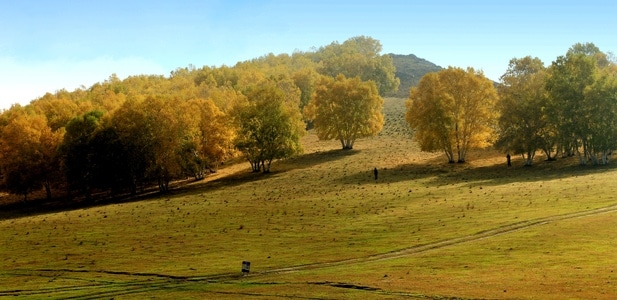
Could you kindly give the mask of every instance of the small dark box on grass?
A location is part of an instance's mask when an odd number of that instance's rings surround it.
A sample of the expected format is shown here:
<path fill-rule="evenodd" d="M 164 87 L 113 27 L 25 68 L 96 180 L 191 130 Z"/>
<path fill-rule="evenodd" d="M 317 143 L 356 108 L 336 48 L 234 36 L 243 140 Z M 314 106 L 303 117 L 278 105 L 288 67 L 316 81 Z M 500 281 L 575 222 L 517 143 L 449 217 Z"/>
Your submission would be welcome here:
<path fill-rule="evenodd" d="M 248 261 L 243 261 L 242 264 L 242 273 L 244 274 L 248 274 L 250 271 L 250 262 Z"/>

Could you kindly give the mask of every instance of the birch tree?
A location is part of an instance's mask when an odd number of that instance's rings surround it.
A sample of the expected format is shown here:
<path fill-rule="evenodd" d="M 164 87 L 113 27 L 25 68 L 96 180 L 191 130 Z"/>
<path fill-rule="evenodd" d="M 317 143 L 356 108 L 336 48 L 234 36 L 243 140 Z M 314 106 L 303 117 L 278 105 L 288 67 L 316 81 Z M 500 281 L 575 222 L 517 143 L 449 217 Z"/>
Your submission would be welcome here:
<path fill-rule="evenodd" d="M 505 151 L 522 155 L 526 166 L 531 166 L 537 150 L 543 149 L 549 160 L 555 159 L 552 155 L 554 147 L 554 131 L 546 116 L 544 107 L 548 104 L 548 96 L 545 88 L 546 76 L 544 65 L 540 59 L 528 56 L 523 58 L 510 60 L 508 69 L 501 79 L 501 83 L 498 87 L 499 99 L 497 106 L 500 113 L 499 122 L 499 137 L 496 145 Z"/>
<path fill-rule="evenodd" d="M 557 126 L 559 141 L 564 155 L 576 154 L 579 158 L 579 164 L 583 165 L 590 161 L 596 164 L 600 162 L 608 162 L 605 153 L 609 153 L 615 146 L 612 138 L 615 128 L 612 121 L 616 104 L 615 100 L 615 65 L 606 58 L 608 57 L 592 44 L 575 44 L 569 50 L 565 56 L 559 56 L 552 64 L 549 69 L 550 74 L 546 87 L 550 97 L 550 101 L 547 113 L 551 121 Z"/>
<path fill-rule="evenodd" d="M 444 151 L 449 163 L 453 163 L 455 154 L 459 163 L 465 162 L 468 150 L 474 148 L 483 148 L 492 144 L 492 136 L 494 131 L 497 115 L 495 111 L 495 105 L 498 97 L 492 82 L 484 76 L 482 72 L 478 72 L 471 68 L 465 70 L 458 68 L 450 67 L 441 71 L 425 75 L 420 81 L 418 86 L 411 89 L 410 95 L 406 103 L 406 120 L 415 131 L 414 136 L 423 151 Z"/>
<path fill-rule="evenodd" d="M 384 116 L 382 112 L 384 100 L 380 97 L 375 84 L 371 81 L 361 81 L 359 77 L 347 78 L 341 74 L 335 78 L 322 77 L 316 89 L 314 96 L 304 110 L 306 118 L 313 122 L 318 137 L 322 140 L 338 139 L 341 143 L 342 149 L 353 149 L 354 143 L 357 139 L 375 135 L 382 130 L 384 123 Z"/>
<path fill-rule="evenodd" d="M 298 109 L 300 91 L 296 90 L 297 95 L 295 97 L 288 95 L 272 81 L 265 81 L 248 89 L 246 93 L 247 100 L 243 103 L 237 103 L 233 113 L 237 127 L 237 135 L 234 142 L 236 146 L 250 163 L 253 171 L 269 173 L 272 161 L 276 159 L 286 158 L 302 152 L 300 138 L 305 132 L 301 115 Z"/>

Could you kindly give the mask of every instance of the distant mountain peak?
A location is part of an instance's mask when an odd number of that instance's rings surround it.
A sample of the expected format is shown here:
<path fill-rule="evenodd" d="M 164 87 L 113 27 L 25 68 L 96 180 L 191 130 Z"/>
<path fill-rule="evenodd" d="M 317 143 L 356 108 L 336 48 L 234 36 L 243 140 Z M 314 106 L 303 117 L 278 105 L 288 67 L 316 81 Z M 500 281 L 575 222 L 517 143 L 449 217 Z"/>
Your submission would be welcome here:
<path fill-rule="evenodd" d="M 400 85 L 398 91 L 391 92 L 388 96 L 403 98 L 407 98 L 409 95 L 409 91 L 412 86 L 416 86 L 421 78 L 427 73 L 439 71 L 443 69 L 443 68 L 425 59 L 417 57 L 416 55 L 412 54 L 403 55 L 390 53 L 389 56 L 392 57 L 394 66 L 396 67 L 396 71 L 395 75 L 400 79 Z"/>

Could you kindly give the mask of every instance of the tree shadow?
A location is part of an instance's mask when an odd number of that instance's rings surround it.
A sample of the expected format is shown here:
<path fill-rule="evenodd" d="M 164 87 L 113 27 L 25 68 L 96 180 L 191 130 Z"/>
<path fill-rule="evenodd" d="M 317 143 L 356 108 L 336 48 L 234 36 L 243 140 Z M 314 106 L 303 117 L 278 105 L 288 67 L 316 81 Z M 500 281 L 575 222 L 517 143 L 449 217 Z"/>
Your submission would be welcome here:
<path fill-rule="evenodd" d="M 278 160 L 277 168 L 281 168 L 281 170 L 304 169 L 327 163 L 345 158 L 359 154 L 362 150 L 350 149 L 346 150 L 340 149 L 332 149 L 334 150 L 321 151 L 317 151 L 309 154 L 305 154 L 298 156 L 279 161 Z"/>
<path fill-rule="evenodd" d="M 235 187 L 252 182 L 256 182 L 275 177 L 290 171 L 310 168 L 338 160 L 358 154 L 361 150 L 348 150 L 334 149 L 336 150 L 318 151 L 313 153 L 300 155 L 295 157 L 273 161 L 270 173 L 251 172 L 247 165 L 247 169 L 238 171 L 227 175 L 217 179 L 206 182 L 193 184 L 177 189 L 172 190 L 171 193 L 176 194 L 180 194 L 188 192 L 192 192 L 211 191 L 222 188 Z"/>
<path fill-rule="evenodd" d="M 160 193 L 158 187 L 154 186 L 145 188 L 136 194 L 124 193 L 113 195 L 109 195 L 105 192 L 99 193 L 95 193 L 89 200 L 82 196 L 72 198 L 69 200 L 66 196 L 62 197 L 56 197 L 50 200 L 44 198 L 34 199 L 27 202 L 18 202 L 7 204 L 0 206 L 0 220 L 15 219 L 20 218 L 67 211 L 105 206 L 112 204 L 136 202 L 152 199 L 158 196 L 168 195 L 168 193 Z"/>
<path fill-rule="evenodd" d="M 174 182 L 169 191 L 161 194 L 156 186 L 146 188 L 135 195 L 127 194 L 94 196 L 91 200 L 77 198 L 70 200 L 60 197 L 49 201 L 45 199 L 33 199 L 26 203 L 20 202 L 8 204 L 0 206 L 0 220 L 11 219 L 57 212 L 69 211 L 103 206 L 114 204 L 136 202 L 155 199 L 159 197 L 165 197 L 216 190 L 221 188 L 234 187 L 248 183 L 261 181 L 292 170 L 309 168 L 358 154 L 360 150 L 337 150 L 320 151 L 273 162 L 271 173 L 250 172 L 250 168 L 242 169 L 216 179 L 204 181 L 186 180 Z"/>
<path fill-rule="evenodd" d="M 390 183 L 408 181 L 411 179 L 421 179 L 431 177 L 448 171 L 451 165 L 441 163 L 443 159 L 434 158 L 429 160 L 424 160 L 418 163 L 402 164 L 394 167 L 386 168 L 378 168 L 378 178 L 375 179 L 374 174 L 374 170 L 372 167 L 362 171 L 353 172 L 333 179 L 334 182 L 342 184 L 382 183 Z"/>
<path fill-rule="evenodd" d="M 373 170 L 360 171 L 340 178 L 338 183 L 374 183 L 383 184 L 429 179 L 422 183 L 432 186 L 441 186 L 450 184 L 482 182 L 482 185 L 494 186 L 517 182 L 538 182 L 600 173 L 617 170 L 617 165 L 613 164 L 605 165 L 578 165 L 578 158 L 563 158 L 556 161 L 541 161 L 532 166 L 516 165 L 508 168 L 505 162 L 482 166 L 477 166 L 467 163 L 445 163 L 442 158 L 436 158 L 416 163 L 402 164 L 392 168 L 379 169 L 379 175 L 377 180 L 374 179 Z"/>
<path fill-rule="evenodd" d="M 617 165 L 578 165 L 578 158 L 572 157 L 570 158 L 563 158 L 556 161 L 542 161 L 530 166 L 526 166 L 520 164 L 509 167 L 504 163 L 495 164 L 484 166 L 469 168 L 462 168 L 454 172 L 446 173 L 436 177 L 429 181 L 429 184 L 438 185 L 466 182 L 482 182 L 482 185 L 494 186 L 512 183 L 526 183 L 547 181 L 601 173 L 617 169 Z"/>

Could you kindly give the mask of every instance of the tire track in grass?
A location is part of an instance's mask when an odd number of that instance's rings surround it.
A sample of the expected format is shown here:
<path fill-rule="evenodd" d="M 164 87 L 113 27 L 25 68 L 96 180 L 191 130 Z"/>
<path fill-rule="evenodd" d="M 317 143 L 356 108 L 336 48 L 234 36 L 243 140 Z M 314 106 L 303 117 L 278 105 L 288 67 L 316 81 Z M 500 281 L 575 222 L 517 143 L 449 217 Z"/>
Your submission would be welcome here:
<path fill-rule="evenodd" d="M 380 261 L 399 258 L 428 251 L 493 237 L 545 224 L 566 220 L 617 212 L 617 204 L 595 209 L 556 215 L 519 222 L 483 231 L 473 234 L 405 248 L 389 252 L 362 257 L 346 259 L 335 261 L 276 268 L 268 270 L 253 272 L 246 276 L 235 273 L 214 274 L 193 276 L 181 276 L 151 273 L 141 273 L 117 271 L 93 270 L 51 269 L 27 270 L 22 270 L 20 275 L 27 276 L 23 272 L 54 272 L 77 273 L 101 273 L 111 275 L 134 276 L 149 278 L 142 281 L 114 282 L 64 287 L 29 290 L 0 291 L 0 296 L 29 295 L 49 295 L 66 292 L 93 289 L 114 289 L 105 291 L 95 291 L 77 296 L 69 296 L 64 299 L 94 299 L 143 293 L 172 288 L 177 288 L 197 282 L 214 283 L 240 281 L 273 274 L 281 274 L 306 270 L 312 270 L 352 264 Z M 336 283 L 333 287 L 345 288 L 345 283 Z M 26 274 L 30 276 L 37 276 L 37 274 Z M 371 291 L 369 286 L 366 291 Z M 386 292 L 376 289 L 381 293 Z"/>
<path fill-rule="evenodd" d="M 52 282 L 59 279 L 78 281 L 86 281 L 91 283 L 68 285 L 57 287 L 53 287 L 33 289 L 0 290 L 0 297 L 7 296 L 46 296 L 62 294 L 83 293 L 79 296 L 66 296 L 65 299 L 80 298 L 86 298 L 89 293 L 94 290 L 107 289 L 119 289 L 123 291 L 142 287 L 150 285 L 151 286 L 162 284 L 169 283 L 169 279 L 150 278 L 143 280 L 117 281 L 90 279 L 82 278 L 74 276 L 68 276 L 58 273 L 71 273 L 71 270 L 31 270 L 32 273 L 22 270 L 23 271 L 3 274 L 14 276 L 33 277 L 38 277 L 53 278 L 48 282 Z M 83 270 L 77 270 L 73 273 L 97 273 L 95 272 L 86 272 Z M 92 295 L 103 294 L 100 292 L 96 292 Z"/>
<path fill-rule="evenodd" d="M 493 237 L 540 225 L 566 220 L 579 218 L 609 213 L 617 212 L 617 204 L 609 206 L 595 209 L 557 215 L 513 223 L 492 229 L 485 230 L 474 234 L 448 239 L 426 244 L 413 246 L 385 253 L 377 254 L 363 257 L 346 259 L 335 261 L 310 264 L 279 268 L 252 273 L 250 276 L 265 275 L 316 269 L 353 264 L 394 259 L 425 252 L 430 250 L 443 248 L 460 244 Z"/>
<path fill-rule="evenodd" d="M 88 294 L 84 294 L 75 296 L 66 297 L 65 299 L 85 300 L 106 298 L 113 299 L 114 297 L 123 296 L 161 290 L 171 288 L 172 283 L 168 281 L 167 282 L 155 284 L 151 283 L 138 285 L 126 286 L 122 287 L 114 286 L 109 289 L 105 291 L 95 291 Z"/>
<path fill-rule="evenodd" d="M 0 290 L 0 297 L 9 296 L 50 296 L 62 294 L 68 294 L 65 296 L 59 296 L 63 299 L 89 299 L 112 298 L 116 296 L 123 296 L 173 288 L 177 288 L 197 282 L 202 282 L 206 283 L 211 282 L 230 281 L 239 279 L 242 275 L 235 273 L 212 274 L 203 276 L 182 276 L 151 273 L 146 273 L 119 271 L 72 269 L 37 269 L 31 270 L 23 269 L 3 274 L 14 276 L 48 277 L 57 279 L 80 280 L 94 282 L 96 283 L 47 288 L 31 289 Z M 75 277 L 78 274 L 103 274 L 117 276 L 125 276 L 146 278 L 142 280 L 119 281 L 88 279 Z M 79 295 L 71 296 L 71 292 L 79 293 Z M 66 273 L 75 275 L 69 276 L 65 276 Z"/>

